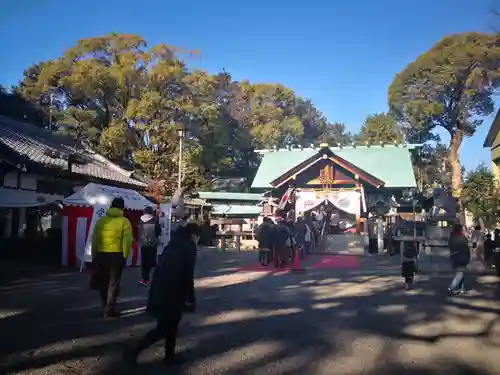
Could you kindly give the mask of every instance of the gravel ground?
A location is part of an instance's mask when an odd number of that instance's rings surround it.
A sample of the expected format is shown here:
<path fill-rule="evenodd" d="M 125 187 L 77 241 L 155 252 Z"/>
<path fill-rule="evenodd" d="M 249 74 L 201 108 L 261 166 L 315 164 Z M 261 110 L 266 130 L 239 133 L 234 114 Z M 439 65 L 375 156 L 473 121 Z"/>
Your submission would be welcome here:
<path fill-rule="evenodd" d="M 404 291 L 395 258 L 379 256 L 362 259 L 358 270 L 314 269 L 302 274 L 268 274 L 256 272 L 235 272 L 234 268 L 257 258 L 255 253 L 209 253 L 203 254 L 198 264 L 196 289 L 200 308 L 196 314 L 186 315 L 181 325 L 179 349 L 189 362 L 181 368 L 168 371 L 161 367 L 162 342 L 141 355 L 139 369 L 129 369 L 120 362 L 120 351 L 124 345 L 143 334 L 153 323 L 143 311 L 147 289 L 138 285 L 139 269 L 126 269 L 120 305 L 125 315 L 116 321 L 104 321 L 100 318 L 97 295 L 87 289 L 87 276 L 73 272 L 32 272 L 0 284 L 0 374 L 90 374 L 94 375 L 159 374 L 253 374 L 347 375 L 426 374 L 475 375 L 500 374 L 500 359 L 497 355 L 500 345 L 498 314 L 500 310 L 495 276 L 478 274 L 469 295 L 458 298 L 447 298 L 444 292 L 451 276 L 443 272 L 419 276 L 414 291 Z"/>

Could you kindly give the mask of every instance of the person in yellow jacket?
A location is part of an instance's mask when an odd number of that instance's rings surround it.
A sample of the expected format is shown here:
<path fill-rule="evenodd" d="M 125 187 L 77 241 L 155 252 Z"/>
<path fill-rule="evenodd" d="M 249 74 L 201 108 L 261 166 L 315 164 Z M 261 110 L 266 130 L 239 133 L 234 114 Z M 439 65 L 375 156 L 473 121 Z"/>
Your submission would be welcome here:
<path fill-rule="evenodd" d="M 131 223 L 124 215 L 125 204 L 123 198 L 114 198 L 105 216 L 99 218 L 95 224 L 92 239 L 92 259 L 97 269 L 99 289 L 101 299 L 105 318 L 112 318 L 117 317 L 116 302 L 120 289 L 120 284 L 122 272 L 130 252 L 133 240 Z"/>

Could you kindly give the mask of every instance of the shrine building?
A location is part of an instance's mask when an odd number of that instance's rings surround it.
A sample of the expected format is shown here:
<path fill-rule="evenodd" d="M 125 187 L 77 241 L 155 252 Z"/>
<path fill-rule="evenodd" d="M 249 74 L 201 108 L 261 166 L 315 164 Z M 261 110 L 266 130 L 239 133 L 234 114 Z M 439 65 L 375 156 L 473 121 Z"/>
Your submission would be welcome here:
<path fill-rule="evenodd" d="M 330 147 L 325 143 L 319 147 L 282 149 L 276 150 L 256 150 L 261 156 L 261 163 L 251 186 L 252 191 L 263 193 L 271 191 L 273 197 L 281 197 L 290 185 L 296 186 L 295 205 L 296 214 L 329 207 L 359 223 L 361 218 L 366 217 L 371 213 L 387 212 L 393 200 L 397 201 L 409 191 L 417 188 L 412 163 L 412 153 L 420 149 L 421 145 L 400 144 Z"/>

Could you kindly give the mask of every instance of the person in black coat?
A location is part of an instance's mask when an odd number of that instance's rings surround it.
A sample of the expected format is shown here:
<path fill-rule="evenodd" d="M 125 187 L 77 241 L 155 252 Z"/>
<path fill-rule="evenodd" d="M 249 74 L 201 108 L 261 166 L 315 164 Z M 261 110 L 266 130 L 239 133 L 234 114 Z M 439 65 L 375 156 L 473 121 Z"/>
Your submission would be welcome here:
<path fill-rule="evenodd" d="M 156 327 L 151 330 L 135 345 L 124 352 L 124 359 L 131 364 L 135 364 L 139 355 L 142 351 L 161 339 L 165 339 L 165 356 L 164 363 L 168 365 L 178 363 L 179 359 L 175 351 L 177 329 L 182 317 L 186 300 L 190 295 L 193 282 L 198 240 L 201 234 L 199 225 L 190 223 L 176 229 L 160 258 L 159 264 L 154 271 L 148 298 L 147 310 L 157 322 Z"/>
<path fill-rule="evenodd" d="M 450 259 L 452 267 L 456 273 L 448 289 L 449 295 L 462 294 L 466 292 L 464 284 L 465 272 L 466 267 L 470 263 L 471 257 L 468 241 L 464 234 L 463 227 L 461 224 L 455 224 L 454 226 L 448 242 L 448 246 L 450 251 Z"/>
<path fill-rule="evenodd" d="M 256 233 L 256 237 L 258 241 L 259 251 L 259 262 L 264 266 L 268 266 L 269 263 L 272 257 L 271 254 L 274 248 L 273 243 L 274 224 L 270 218 L 264 216 L 263 222 L 257 229 Z"/>
<path fill-rule="evenodd" d="M 284 267 L 289 260 L 290 256 L 289 248 L 287 248 L 287 243 L 289 239 L 292 243 L 293 234 L 290 228 L 287 224 L 283 218 L 277 218 L 277 224 L 274 231 L 273 236 L 273 245 L 275 250 L 274 259 L 276 268 Z"/>
<path fill-rule="evenodd" d="M 492 240 L 491 235 L 492 234 L 488 233 L 484 242 L 484 259 L 487 267 L 490 268 L 492 267 L 494 250 L 495 246 L 495 242 Z"/>

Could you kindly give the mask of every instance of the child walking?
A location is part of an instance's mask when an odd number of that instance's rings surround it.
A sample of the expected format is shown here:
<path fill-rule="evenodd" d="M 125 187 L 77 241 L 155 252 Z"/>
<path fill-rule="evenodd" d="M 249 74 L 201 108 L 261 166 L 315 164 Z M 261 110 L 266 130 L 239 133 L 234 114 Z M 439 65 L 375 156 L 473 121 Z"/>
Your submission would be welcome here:
<path fill-rule="evenodd" d="M 411 288 L 414 282 L 414 276 L 417 271 L 416 262 L 417 252 L 416 248 L 417 244 L 415 243 L 405 244 L 402 256 L 402 276 L 405 280 L 405 287 L 407 290 Z"/>

